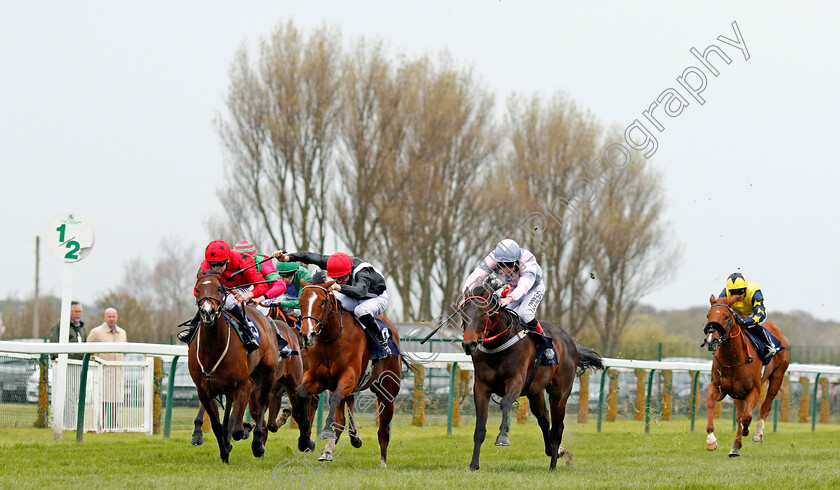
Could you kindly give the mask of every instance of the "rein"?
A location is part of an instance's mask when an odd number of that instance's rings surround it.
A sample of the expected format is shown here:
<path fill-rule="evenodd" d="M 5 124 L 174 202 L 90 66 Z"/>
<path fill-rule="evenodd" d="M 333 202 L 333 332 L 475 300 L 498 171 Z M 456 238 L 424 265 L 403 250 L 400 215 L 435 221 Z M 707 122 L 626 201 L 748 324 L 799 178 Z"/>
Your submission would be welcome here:
<path fill-rule="evenodd" d="M 717 348 L 714 353 L 713 357 L 721 367 L 732 369 L 753 362 L 754 358 L 749 355 L 749 345 L 742 327 L 734 321 L 734 314 L 732 309 L 730 306 L 723 304 L 716 304 L 711 306 L 713 307 L 719 306 L 727 308 L 729 314 L 728 319 L 728 325 L 725 331 L 725 335 L 721 341 L 721 346 L 728 340 L 740 337 L 744 346 L 744 350 L 747 355 L 747 359 L 743 362 L 735 365 L 729 365 L 723 364 L 717 356 Z M 729 335 L 731 325 L 736 325 L 738 328 L 738 334 L 734 335 Z"/>
<path fill-rule="evenodd" d="M 484 343 L 492 341 L 498 338 L 504 334 L 510 332 L 514 322 L 510 322 L 507 328 L 496 334 L 489 337 L 487 337 L 488 333 L 491 333 L 498 325 L 501 314 L 497 311 L 495 316 L 495 320 L 491 322 L 490 306 L 490 302 L 486 297 L 474 295 L 465 298 L 462 303 L 462 305 L 468 301 L 474 299 L 479 299 L 485 303 L 488 309 L 488 311 L 485 317 L 485 325 L 482 337 L 479 341 L 480 345 Z M 494 353 L 505 349 L 520 339 L 522 337 L 512 337 L 518 339 L 512 342 L 503 344 L 503 348 L 492 349 Z"/>
<path fill-rule="evenodd" d="M 225 321 L 228 331 L 225 349 L 213 367 L 209 372 L 206 371 L 200 359 L 200 344 L 201 332 L 197 332 L 196 337 L 196 359 L 203 375 L 208 382 L 228 352 L 230 344 L 230 336 L 231 326 Z M 222 314 L 222 307 L 226 293 L 224 287 L 221 283 L 221 277 L 217 274 L 209 274 L 201 277 L 215 277 L 219 278 L 219 290 L 223 297 L 219 298 L 209 296 L 205 296 L 197 300 L 197 305 L 201 305 L 205 300 L 217 303 L 217 312 L 214 316 L 214 321 L 218 321 Z M 200 329 L 205 322 L 201 321 L 198 328 Z"/>
<path fill-rule="evenodd" d="M 343 335 L 343 318 L 338 309 L 338 301 L 332 293 L 325 288 L 319 285 L 308 285 L 301 289 L 300 297 L 302 297 L 302 292 L 308 288 L 316 288 L 326 292 L 326 297 L 323 317 L 320 319 L 311 315 L 301 316 L 300 319 L 302 327 L 303 319 L 311 319 L 316 321 L 316 329 L 314 333 L 315 339 L 323 343 L 327 343 L 335 341 Z M 337 335 L 328 339 L 322 339 L 320 335 L 325 326 L 326 322 L 336 315 L 338 314 L 340 330 Z"/>

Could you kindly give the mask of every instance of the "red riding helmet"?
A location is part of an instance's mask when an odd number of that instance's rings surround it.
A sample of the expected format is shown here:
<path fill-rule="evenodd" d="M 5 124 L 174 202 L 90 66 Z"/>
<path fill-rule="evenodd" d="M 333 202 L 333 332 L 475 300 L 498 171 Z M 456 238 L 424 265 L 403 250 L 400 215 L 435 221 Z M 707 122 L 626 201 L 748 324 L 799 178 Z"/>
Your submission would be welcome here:
<path fill-rule="evenodd" d="M 327 262 L 327 276 L 334 279 L 342 277 L 349 274 L 352 270 L 353 265 L 352 260 L 347 254 L 339 252 L 330 256 Z"/>
<path fill-rule="evenodd" d="M 205 250 L 205 260 L 208 262 L 218 262 L 230 259 L 230 247 L 224 240 L 214 240 L 208 244 Z"/>

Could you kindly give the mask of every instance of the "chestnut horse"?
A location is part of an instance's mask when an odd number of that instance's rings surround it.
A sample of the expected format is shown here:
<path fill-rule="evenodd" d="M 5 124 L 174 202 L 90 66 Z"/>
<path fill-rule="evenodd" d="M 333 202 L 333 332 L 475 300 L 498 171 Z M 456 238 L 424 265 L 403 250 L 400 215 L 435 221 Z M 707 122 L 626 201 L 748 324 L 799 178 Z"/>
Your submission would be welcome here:
<path fill-rule="evenodd" d="M 298 398 L 306 401 L 306 413 L 310 413 L 316 395 L 327 390 L 331 391 L 329 413 L 319 439 L 328 439 L 319 460 L 332 461 L 338 439 L 345 428 L 345 404 L 351 409 L 348 431 L 353 446 L 359 448 L 361 444 L 353 417 L 353 394 L 370 387 L 378 399 L 379 417 L 378 439 L 380 448 L 381 467 L 386 467 L 388 445 L 390 438 L 390 424 L 394 412 L 393 402 L 399 392 L 401 376 L 401 356 L 392 355 L 373 364 L 372 371 L 367 381 L 363 382 L 370 353 L 367 336 L 353 314 L 342 309 L 337 299 L 329 290 L 334 281 L 321 284 L 304 284 L 299 297 L 301 308 L 301 334 L 307 347 L 307 358 L 308 368 L 298 389 Z M 394 325 L 383 317 L 379 317 L 384 319 L 390 330 L 393 341 L 398 346 L 398 333 Z M 306 429 L 311 430 L 311 423 Z"/>
<path fill-rule="evenodd" d="M 462 301 L 460 309 L 463 331 L 463 347 L 466 353 L 472 356 L 475 372 L 474 395 L 476 411 L 476 423 L 474 435 L 474 449 L 470 469 L 478 471 L 481 444 L 485 440 L 489 401 L 492 393 L 501 396 L 502 421 L 495 445 L 509 446 L 509 413 L 514 402 L 521 396 L 527 396 L 532 412 L 537 419 L 544 438 L 545 454 L 551 458 L 550 469 L 555 469 L 558 457 L 566 456 L 569 466 L 573 460 L 571 454 L 561 447 L 567 399 L 571 393 L 575 375 L 589 369 L 604 369 L 602 359 L 597 353 L 587 348 L 576 346 L 573 340 L 559 325 L 545 321 L 539 322 L 556 349 L 558 364 L 538 365 L 535 343 L 528 339 L 524 328 L 510 311 L 499 307 L 494 291 L 484 285 L 478 285 Z M 549 396 L 551 424 L 544 393 L 547 389 Z"/>
<path fill-rule="evenodd" d="M 752 418 L 752 411 L 759 401 L 761 385 L 769 379 L 769 384 L 766 396 L 759 413 L 760 418 L 752 440 L 762 443 L 765 421 L 771 409 L 772 403 L 780 388 L 790 361 L 790 344 L 779 328 L 769 321 L 764 321 L 763 326 L 779 339 L 784 349 L 777 353 L 762 371 L 762 364 L 754 347 L 739 324 L 735 320 L 735 314 L 731 306 L 735 300 L 723 298 L 717 299 L 713 294 L 710 299 L 711 306 L 707 316 L 708 322 L 704 329 L 704 343 L 714 354 L 709 392 L 706 402 L 708 413 L 707 438 L 707 449 L 711 451 L 717 449 L 718 443 L 714 435 L 714 426 L 713 421 L 715 404 L 728 395 L 733 399 L 737 412 L 737 426 L 735 442 L 729 454 L 730 458 L 739 456 L 742 445 L 742 436 L 747 436 Z"/>
<path fill-rule="evenodd" d="M 245 312 L 251 316 L 260 332 L 260 348 L 249 357 L 242 343 L 231 339 L 237 336 L 224 316 L 225 297 L 229 293 L 221 283 L 220 272 L 211 268 L 198 278 L 195 289 L 200 316 L 200 321 L 195 339 L 189 346 L 189 370 L 196 387 L 200 401 L 210 417 L 211 424 L 219 446 L 221 459 L 227 464 L 232 446 L 230 440 L 242 440 L 247 434 L 242 421 L 246 405 L 250 405 L 252 418 L 255 422 L 252 452 L 257 457 L 264 455 L 266 435 L 262 422 L 272 387 L 286 367 L 280 361 L 276 337 L 266 318 L 253 308 L 245 307 Z M 219 421 L 219 411 L 214 398 L 224 394 L 226 401 L 223 421 Z M 259 396 L 254 392 L 259 388 Z"/>

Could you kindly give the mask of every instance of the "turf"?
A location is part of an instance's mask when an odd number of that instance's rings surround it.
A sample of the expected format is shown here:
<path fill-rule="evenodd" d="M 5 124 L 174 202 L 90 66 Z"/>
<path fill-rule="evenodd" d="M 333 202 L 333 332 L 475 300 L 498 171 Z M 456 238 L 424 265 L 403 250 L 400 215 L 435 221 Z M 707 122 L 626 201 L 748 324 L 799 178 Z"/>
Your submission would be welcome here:
<path fill-rule="evenodd" d="M 777 433 L 769 432 L 761 445 L 745 440 L 741 458 L 726 457 L 734 437 L 729 420 L 718 419 L 716 434 L 722 446 L 715 452 L 705 451 L 705 430 L 698 424 L 697 432 L 690 432 L 688 421 L 655 422 L 647 435 L 642 422 L 628 421 L 605 423 L 600 434 L 595 423 L 567 423 L 563 446 L 574 454 L 574 466 L 559 465 L 556 471 L 550 472 L 537 425 L 512 425 L 510 447 L 493 447 L 498 424 L 497 418 L 491 420 L 478 473 L 467 470 L 472 450 L 472 427 L 456 427 L 450 437 L 444 427 L 393 427 L 387 469 L 380 469 L 375 427 L 368 425 L 359 430 L 365 445 L 355 450 L 343 436 L 345 447 L 332 463 L 319 463 L 314 455 L 302 456 L 292 449 L 297 434 L 287 427 L 269 437 L 266 456 L 258 460 L 250 454 L 250 441 L 235 442 L 229 465 L 221 463 L 213 434 L 207 434 L 207 443 L 197 448 L 189 444 L 190 431 L 173 431 L 171 439 L 139 434 L 86 434 L 81 444 L 75 442 L 75 433 L 65 432 L 63 441 L 54 441 L 50 429 L 0 429 L 0 484 L 3 488 L 68 487 L 186 488 L 265 487 L 284 483 L 293 488 L 510 488 L 514 487 L 629 488 L 813 488 L 840 487 L 840 468 L 836 463 L 840 440 L 839 426 L 821 425 L 812 434 L 809 424 L 782 423 Z"/>

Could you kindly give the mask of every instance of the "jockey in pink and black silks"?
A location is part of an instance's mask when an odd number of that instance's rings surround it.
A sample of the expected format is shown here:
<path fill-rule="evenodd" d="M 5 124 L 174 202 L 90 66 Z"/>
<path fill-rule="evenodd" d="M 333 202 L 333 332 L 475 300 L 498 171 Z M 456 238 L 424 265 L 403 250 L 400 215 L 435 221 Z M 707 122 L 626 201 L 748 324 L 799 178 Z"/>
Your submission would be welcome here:
<path fill-rule="evenodd" d="M 736 312 L 735 319 L 738 324 L 746 328 L 766 345 L 768 352 L 768 356 L 772 357 L 776 352 L 775 347 L 761 324 L 766 318 L 766 312 L 763 294 L 758 284 L 747 281 L 743 274 L 737 272 L 731 274 L 727 279 L 726 284 L 718 298 L 736 299 L 731 307 Z"/>
<path fill-rule="evenodd" d="M 543 298 L 546 290 L 545 283 L 542 277 L 542 270 L 532 252 L 520 247 L 513 239 L 505 239 L 498 243 L 494 251 L 487 255 L 467 278 L 462 289 L 466 294 L 490 275 L 494 273 L 511 288 L 499 301 L 500 306 L 515 311 L 525 326 L 529 329 L 542 334 L 542 329 L 536 317 L 536 310 Z"/>
<path fill-rule="evenodd" d="M 257 253 L 255 245 L 247 240 L 242 240 L 235 245 L 234 250 L 246 255 L 252 258 L 259 273 L 268 281 L 273 281 L 267 291 L 261 296 L 255 298 L 254 300 L 257 305 L 257 309 L 268 317 L 269 309 L 259 304 L 265 301 L 269 303 L 276 298 L 278 298 L 286 292 L 286 283 L 280 279 L 280 276 L 276 269 L 270 256 Z"/>

